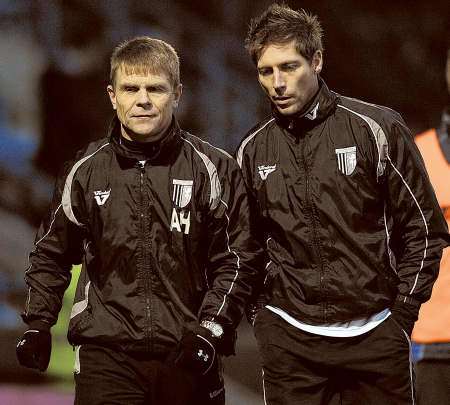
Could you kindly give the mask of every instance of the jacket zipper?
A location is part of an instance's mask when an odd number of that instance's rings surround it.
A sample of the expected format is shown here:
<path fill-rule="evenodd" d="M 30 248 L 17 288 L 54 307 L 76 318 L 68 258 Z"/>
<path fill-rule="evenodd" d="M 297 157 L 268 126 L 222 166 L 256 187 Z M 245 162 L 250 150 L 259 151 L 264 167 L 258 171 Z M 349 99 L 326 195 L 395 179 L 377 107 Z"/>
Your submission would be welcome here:
<path fill-rule="evenodd" d="M 140 161 L 138 162 L 140 169 L 140 222 L 141 232 L 142 250 L 142 254 L 144 277 L 144 288 L 146 304 L 146 314 L 147 324 L 145 332 L 147 343 L 147 348 L 148 352 L 152 352 L 152 341 L 151 337 L 152 333 L 151 298 L 151 278 L 150 272 L 147 272 L 149 261 L 145 252 L 150 250 L 146 248 L 147 236 L 145 215 L 144 192 L 144 183 L 145 165 L 146 161 Z"/>
<path fill-rule="evenodd" d="M 301 156 L 302 163 L 305 174 L 305 196 L 307 211 L 310 216 L 313 235 L 313 244 L 317 254 L 319 260 L 320 272 L 320 282 L 319 287 L 322 300 L 325 298 L 324 289 L 324 273 L 323 258 L 321 252 L 317 230 L 316 222 L 314 216 L 314 212 L 310 198 L 309 193 L 309 184 L 308 167 L 306 161 L 304 148 L 305 140 L 303 139 L 301 143 L 300 143 L 300 137 L 297 137 L 296 140 L 297 144 L 300 144 Z M 323 321 L 326 322 L 327 320 L 327 304 L 328 303 L 324 302 L 323 309 Z"/>

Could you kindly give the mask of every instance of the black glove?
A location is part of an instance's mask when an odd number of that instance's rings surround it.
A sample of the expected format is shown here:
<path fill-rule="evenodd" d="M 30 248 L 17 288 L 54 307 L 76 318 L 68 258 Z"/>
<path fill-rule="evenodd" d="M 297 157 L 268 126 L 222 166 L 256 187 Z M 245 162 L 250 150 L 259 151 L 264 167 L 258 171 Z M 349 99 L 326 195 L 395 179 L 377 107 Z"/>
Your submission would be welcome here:
<path fill-rule="evenodd" d="M 391 308 L 391 315 L 395 322 L 402 327 L 403 330 L 410 336 L 411 336 L 414 326 L 415 322 L 418 318 L 419 307 L 406 303 L 401 302 L 397 300 Z"/>
<path fill-rule="evenodd" d="M 44 371 L 47 369 L 50 360 L 51 348 L 51 335 L 49 331 L 33 329 L 28 329 L 23 335 L 16 347 L 16 353 L 19 363 L 23 366 Z"/>
<path fill-rule="evenodd" d="M 249 324 L 254 325 L 254 322 L 257 314 L 260 310 L 264 308 L 267 302 L 267 301 L 266 297 L 264 293 L 260 293 L 256 298 L 256 299 L 248 303 L 245 309 L 245 313 L 247 320 Z"/>
<path fill-rule="evenodd" d="M 168 358 L 168 362 L 174 363 L 178 366 L 200 375 L 204 375 L 210 370 L 214 363 L 216 356 L 216 350 L 217 340 L 209 330 L 197 324 L 189 324 L 185 332 L 175 350 Z"/>

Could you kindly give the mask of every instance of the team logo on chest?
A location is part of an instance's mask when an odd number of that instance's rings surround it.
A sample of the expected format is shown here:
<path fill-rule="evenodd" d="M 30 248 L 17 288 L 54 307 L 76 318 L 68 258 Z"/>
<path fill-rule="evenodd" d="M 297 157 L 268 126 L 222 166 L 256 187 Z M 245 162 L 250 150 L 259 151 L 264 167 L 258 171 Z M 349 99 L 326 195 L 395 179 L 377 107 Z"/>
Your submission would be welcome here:
<path fill-rule="evenodd" d="M 172 199 L 176 207 L 183 208 L 187 206 L 191 199 L 192 195 L 193 180 L 185 180 L 173 179 L 173 194 Z"/>
<path fill-rule="evenodd" d="M 94 197 L 96 201 L 96 203 L 100 206 L 104 205 L 105 203 L 108 199 L 110 195 L 111 189 L 110 189 L 106 191 L 103 191 L 100 190 L 92 192 L 94 193 Z"/>
<path fill-rule="evenodd" d="M 172 210 L 170 229 L 171 231 L 175 230 L 181 233 L 189 234 L 190 224 L 190 212 L 183 209 L 188 205 L 192 198 L 193 180 L 185 180 L 173 179 L 173 190 L 172 199 L 175 206 Z"/>
<path fill-rule="evenodd" d="M 335 149 L 337 160 L 338 167 L 341 173 L 347 175 L 351 175 L 354 171 L 356 167 L 357 162 L 356 155 L 356 145 L 351 147 Z"/>

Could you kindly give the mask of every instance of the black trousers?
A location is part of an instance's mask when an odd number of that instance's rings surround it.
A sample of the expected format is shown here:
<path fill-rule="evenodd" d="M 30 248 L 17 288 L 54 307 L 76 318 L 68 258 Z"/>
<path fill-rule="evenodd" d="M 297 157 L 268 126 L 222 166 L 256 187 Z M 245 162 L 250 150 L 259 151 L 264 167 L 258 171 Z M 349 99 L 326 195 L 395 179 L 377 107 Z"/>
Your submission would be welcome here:
<path fill-rule="evenodd" d="M 77 362 L 75 375 L 75 405 L 191 405 L 225 405 L 224 385 L 220 361 L 204 376 L 198 376 L 172 365 L 165 363 L 164 359 L 150 359 L 141 357 L 131 356 L 125 353 L 94 345 L 82 345 L 77 354 Z"/>
<path fill-rule="evenodd" d="M 414 391 L 414 378 L 410 354 L 410 343 L 409 338 L 397 323 L 390 317 L 370 332 L 356 337 L 327 337 L 304 332 L 292 326 L 277 315 L 264 308 L 258 314 L 255 321 L 255 333 L 263 363 L 263 382 L 265 405 L 323 405 L 327 404 L 364 405 L 407 405 L 415 404 Z"/>

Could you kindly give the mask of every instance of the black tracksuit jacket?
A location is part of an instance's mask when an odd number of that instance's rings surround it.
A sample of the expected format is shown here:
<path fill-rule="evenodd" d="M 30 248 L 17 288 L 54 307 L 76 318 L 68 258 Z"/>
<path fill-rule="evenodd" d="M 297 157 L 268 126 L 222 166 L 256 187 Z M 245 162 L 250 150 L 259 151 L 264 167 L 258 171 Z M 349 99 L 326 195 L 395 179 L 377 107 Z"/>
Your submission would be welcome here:
<path fill-rule="evenodd" d="M 249 214 L 246 190 L 238 165 L 229 155 L 179 128 L 174 120 L 169 134 L 154 148 L 142 155 L 120 143 L 119 127 L 117 119 L 110 136 L 91 144 L 77 156 L 57 182 L 50 215 L 41 225 L 25 276 L 29 292 L 23 319 L 32 327 L 48 328 L 56 322 L 64 292 L 70 281 L 72 264 L 83 263 L 70 320 L 68 336 L 71 344 L 91 343 L 139 353 L 166 353 L 179 341 L 185 324 L 203 319 L 215 320 L 230 330 L 236 327 L 241 318 L 245 302 L 250 293 L 260 251 L 251 239 L 249 231 Z"/>
<path fill-rule="evenodd" d="M 399 114 L 390 109 L 341 96 L 330 91 L 321 79 L 320 89 L 304 112 L 294 117 L 282 117 L 276 113 L 256 126 L 241 142 L 236 156 L 260 218 L 260 235 L 264 234 L 269 258 L 264 275 L 269 303 L 282 309 L 301 321 L 312 324 L 343 322 L 364 317 L 391 306 L 397 301 L 412 304 L 416 309 L 429 298 L 433 284 L 437 276 L 442 249 L 449 244 L 448 231 L 421 158 L 408 129 Z"/>

